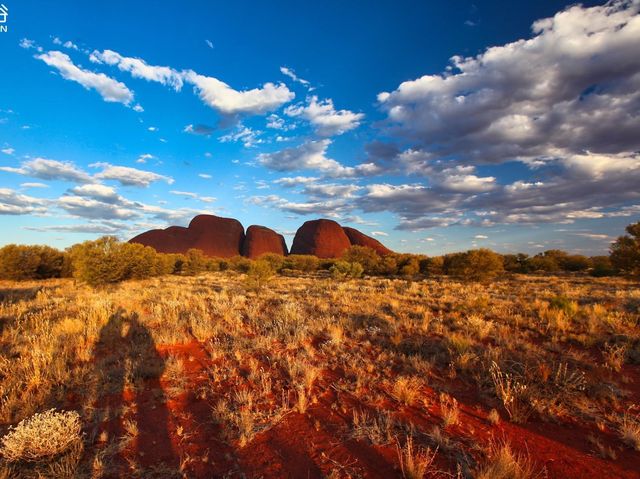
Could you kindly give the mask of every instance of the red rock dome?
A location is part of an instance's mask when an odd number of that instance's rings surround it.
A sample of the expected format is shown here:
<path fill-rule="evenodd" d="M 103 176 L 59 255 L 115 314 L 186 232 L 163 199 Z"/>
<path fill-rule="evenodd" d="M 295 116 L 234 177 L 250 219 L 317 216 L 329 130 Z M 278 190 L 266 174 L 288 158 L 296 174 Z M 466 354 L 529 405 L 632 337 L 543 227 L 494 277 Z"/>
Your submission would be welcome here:
<path fill-rule="evenodd" d="M 218 217 L 213 215 L 197 215 L 191 222 L 188 228 L 171 226 L 163 230 L 152 230 L 141 234 L 131 239 L 130 242 L 152 247 L 162 253 L 184 253 L 191 248 L 201 249 L 206 256 L 227 258 L 240 255 L 244 236 L 244 229 L 240 222 L 234 219 Z"/>
<path fill-rule="evenodd" d="M 349 227 L 343 227 L 343 229 L 350 241 L 351 245 L 356 245 L 361 246 L 368 247 L 374 250 L 381 255 L 386 255 L 393 252 L 387 248 L 379 241 L 363 233 L 356 229 Z"/>
<path fill-rule="evenodd" d="M 254 259 L 266 253 L 273 253 L 286 256 L 288 252 L 284 237 L 273 230 L 264 226 L 254 225 L 248 226 L 242 248 L 242 255 L 249 258 Z"/>
<path fill-rule="evenodd" d="M 351 245 L 350 240 L 340 225 L 335 221 L 324 219 L 306 221 L 297 231 L 292 244 L 291 254 L 303 254 L 314 255 L 320 258 L 331 258 L 340 257 Z"/>

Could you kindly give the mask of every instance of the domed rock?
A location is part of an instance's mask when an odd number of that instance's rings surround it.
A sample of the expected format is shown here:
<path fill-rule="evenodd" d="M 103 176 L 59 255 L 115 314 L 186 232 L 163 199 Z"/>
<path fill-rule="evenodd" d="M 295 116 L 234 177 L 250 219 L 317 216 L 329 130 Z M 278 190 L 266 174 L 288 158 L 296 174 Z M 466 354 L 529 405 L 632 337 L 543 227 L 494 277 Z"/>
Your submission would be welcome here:
<path fill-rule="evenodd" d="M 263 226 L 255 225 L 248 226 L 242 248 L 242 255 L 249 258 L 254 259 L 266 253 L 275 253 L 283 256 L 287 255 L 288 250 L 283 236 L 271 229 Z"/>
<path fill-rule="evenodd" d="M 349 227 L 342 227 L 350 241 L 351 245 L 354 245 L 368 247 L 374 250 L 381 255 L 386 255 L 393 252 L 387 248 L 379 241 L 363 233 L 356 229 Z"/>
<path fill-rule="evenodd" d="M 142 244 L 146 246 L 150 246 L 162 253 L 184 253 L 191 248 L 201 249 L 206 256 L 227 258 L 240 255 L 244 236 L 244 229 L 240 222 L 234 219 L 218 217 L 213 215 L 197 215 L 190 223 L 188 228 L 171 226 L 163 230 L 151 230 L 132 238 L 129 242 Z"/>
<path fill-rule="evenodd" d="M 238 220 L 230 218 L 225 218 L 212 215 L 198 215 L 191 220 L 188 229 L 194 233 L 195 239 L 192 248 L 200 249 L 208 256 L 226 258 L 240 255 L 244 236 L 244 229 L 242 225 Z"/>
<path fill-rule="evenodd" d="M 306 221 L 297 231 L 292 244 L 291 254 L 303 254 L 314 255 L 320 258 L 334 258 L 339 257 L 343 254 L 345 250 L 351 246 L 351 242 L 342 227 L 335 221 L 324 219 Z"/>

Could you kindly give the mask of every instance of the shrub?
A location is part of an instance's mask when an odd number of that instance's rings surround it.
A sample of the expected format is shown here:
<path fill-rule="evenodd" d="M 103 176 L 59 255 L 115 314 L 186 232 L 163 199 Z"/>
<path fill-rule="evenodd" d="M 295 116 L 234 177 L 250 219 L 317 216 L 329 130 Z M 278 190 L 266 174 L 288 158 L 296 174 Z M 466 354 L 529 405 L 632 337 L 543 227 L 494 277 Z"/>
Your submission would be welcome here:
<path fill-rule="evenodd" d="M 283 266 L 284 268 L 294 270 L 305 272 L 312 272 L 318 270 L 319 260 L 316 256 L 310 255 L 290 255 L 285 258 Z"/>
<path fill-rule="evenodd" d="M 242 273 L 248 273 L 249 269 L 252 262 L 247 258 L 240 256 L 234 256 L 228 260 L 229 269 Z"/>
<path fill-rule="evenodd" d="M 592 268 L 590 272 L 591 276 L 597 277 L 601 277 L 612 276 L 616 274 L 616 271 L 611 262 L 610 258 L 607 256 L 596 256 L 591 258 Z"/>
<path fill-rule="evenodd" d="M 17 426 L 10 428 L 9 432 L 0 440 L 0 452 L 3 458 L 9 462 L 25 461 L 32 462 L 47 460 L 82 445 L 80 415 L 74 411 L 58 412 L 52 409 L 45 412 L 37 414 L 20 422 Z"/>
<path fill-rule="evenodd" d="M 420 272 L 420 265 L 418 256 L 407 254 L 396 256 L 397 273 L 404 276 L 414 276 Z"/>
<path fill-rule="evenodd" d="M 491 279 L 504 271 L 502 257 L 490 250 L 486 249 L 469 250 L 464 253 L 458 253 L 447 255 L 444 262 L 444 267 L 446 274 L 461 278 L 480 281 Z"/>
<path fill-rule="evenodd" d="M 65 264 L 65 253 L 47 246 L 31 246 L 10 244 L 0 249 L 0 278 L 14 280 L 44 279 L 58 277 L 62 277 Z"/>
<path fill-rule="evenodd" d="M 189 275 L 193 275 L 198 274 L 206 270 L 207 266 L 207 259 L 202 251 L 198 249 L 191 248 L 187 252 L 184 258 L 184 262 L 181 269 L 183 273 Z"/>
<path fill-rule="evenodd" d="M 390 254 L 381 258 L 377 266 L 376 270 L 376 274 L 385 276 L 392 275 L 396 274 L 397 268 L 397 264 L 396 255 Z"/>
<path fill-rule="evenodd" d="M 264 259 L 260 259 L 252 262 L 249 266 L 247 274 L 247 285 L 252 289 L 258 291 L 262 289 L 263 287 L 275 273 L 275 269 L 270 262 Z"/>
<path fill-rule="evenodd" d="M 336 261 L 330 268 L 329 270 L 333 278 L 338 279 L 349 277 L 350 278 L 358 278 L 362 276 L 363 272 L 363 266 L 359 263 L 355 263 L 343 261 Z"/>
<path fill-rule="evenodd" d="M 530 259 L 528 255 L 521 253 L 516 254 L 511 254 L 503 255 L 503 259 L 504 267 L 505 271 L 516 273 L 527 273 L 531 271 Z"/>
<path fill-rule="evenodd" d="M 380 257 L 376 251 L 371 248 L 363 246 L 353 245 L 345 251 L 342 257 L 343 261 L 351 263 L 357 263 L 361 265 L 365 274 L 375 274 L 380 261 Z"/>
<path fill-rule="evenodd" d="M 610 251 L 610 258 L 613 266 L 623 272 L 636 276 L 640 276 L 640 222 L 626 226 L 627 235 L 619 237 L 612 245 Z"/>
<path fill-rule="evenodd" d="M 265 261 L 270 264 L 274 271 L 279 272 L 284 266 L 285 261 L 285 257 L 281 255 L 273 253 L 267 253 L 260 255 L 259 260 Z"/>
<path fill-rule="evenodd" d="M 428 276 L 439 275 L 444 274 L 444 257 L 440 256 L 436 256 L 438 257 L 423 258 L 419 260 L 420 273 Z"/>
<path fill-rule="evenodd" d="M 106 236 L 96 240 L 74 245 L 68 252 L 72 262 L 73 276 L 77 279 L 93 286 L 97 286 L 115 283 L 129 279 L 141 279 L 161 274 L 162 270 L 161 256 L 153 248 L 144 246 L 139 244 L 118 242 L 116 238 L 111 236 Z"/>

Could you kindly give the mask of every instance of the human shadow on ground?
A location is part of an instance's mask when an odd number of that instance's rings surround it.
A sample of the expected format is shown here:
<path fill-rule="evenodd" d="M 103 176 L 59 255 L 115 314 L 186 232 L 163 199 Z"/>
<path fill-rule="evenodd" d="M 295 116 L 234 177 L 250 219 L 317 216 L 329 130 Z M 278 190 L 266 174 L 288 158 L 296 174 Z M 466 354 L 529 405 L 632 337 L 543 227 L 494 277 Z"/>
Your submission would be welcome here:
<path fill-rule="evenodd" d="M 128 314 L 123 308 L 119 308 L 102 328 L 95 346 L 92 360 L 95 370 L 94 410 L 91 435 L 95 446 L 95 457 L 113 456 L 113 467 L 136 464 L 145 468 L 176 470 L 179 466 L 179 459 L 174 451 L 169 430 L 171 424 L 166 398 L 160 380 L 165 368 L 165 361 L 158 352 L 150 331 L 139 321 L 136 313 Z M 106 470 L 106 476 L 118 472 Z"/>

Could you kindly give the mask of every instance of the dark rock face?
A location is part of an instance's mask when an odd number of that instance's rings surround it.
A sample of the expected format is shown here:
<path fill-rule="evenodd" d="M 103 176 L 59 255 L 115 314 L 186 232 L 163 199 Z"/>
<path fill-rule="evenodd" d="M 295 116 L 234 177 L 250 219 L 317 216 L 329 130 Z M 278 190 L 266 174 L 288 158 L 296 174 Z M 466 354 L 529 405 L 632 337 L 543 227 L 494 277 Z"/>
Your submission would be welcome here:
<path fill-rule="evenodd" d="M 314 255 L 320 258 L 332 258 L 339 257 L 352 245 L 348 237 L 340 225 L 335 221 L 324 219 L 306 221 L 297 231 L 292 244 L 291 254 L 303 254 Z"/>
<path fill-rule="evenodd" d="M 218 217 L 211 215 L 197 215 L 191 222 L 187 228 L 172 226 L 162 230 L 152 230 L 141 234 L 131 239 L 130 242 L 152 247 L 161 253 L 184 253 L 191 248 L 201 249 L 206 256 L 227 258 L 240 255 L 244 236 L 244 228 L 236 219 Z"/>
<path fill-rule="evenodd" d="M 224 218 L 212 215 L 198 215 L 192 219 L 188 227 L 171 226 L 162 230 L 151 230 L 132 238 L 130 242 L 152 247 L 161 253 L 185 253 L 191 248 L 201 249 L 206 256 L 228 258 L 239 255 L 254 259 L 266 253 L 288 255 L 287 246 L 283 236 L 264 226 L 253 225 L 248 228 L 245 235 L 244 228 L 240 222 L 231 218 Z M 320 219 L 305 222 L 296 232 L 290 254 L 303 254 L 314 255 L 320 258 L 338 258 L 352 245 L 371 247 L 381 255 L 393 253 L 381 243 L 353 228 L 340 226 L 337 222 L 326 219 Z"/>
<path fill-rule="evenodd" d="M 288 252 L 284 237 L 273 230 L 263 226 L 255 225 L 248 226 L 242 248 L 242 255 L 249 258 L 254 259 L 266 253 L 273 253 L 286 256 Z"/>
<path fill-rule="evenodd" d="M 351 245 L 356 245 L 361 246 L 368 247 L 374 250 L 381 255 L 386 255 L 392 253 L 392 251 L 385 247 L 382 243 L 375 239 L 369 236 L 364 234 L 356 229 L 349 227 L 343 227 L 343 229 L 350 241 Z"/>

